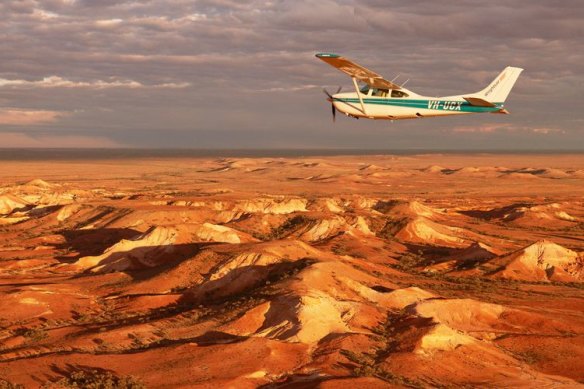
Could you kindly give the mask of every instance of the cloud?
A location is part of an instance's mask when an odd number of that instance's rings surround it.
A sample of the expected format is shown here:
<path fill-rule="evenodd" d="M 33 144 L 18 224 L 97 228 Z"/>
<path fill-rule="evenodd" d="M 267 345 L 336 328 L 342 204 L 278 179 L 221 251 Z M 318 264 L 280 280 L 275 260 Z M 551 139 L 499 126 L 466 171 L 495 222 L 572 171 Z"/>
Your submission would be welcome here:
<path fill-rule="evenodd" d="M 73 81 L 57 76 L 50 76 L 35 81 L 21 80 L 23 79 L 12 80 L 0 78 L 0 87 L 8 87 L 51 88 L 92 88 L 96 89 L 117 88 L 129 88 L 133 89 L 138 88 L 184 88 L 191 85 L 188 83 L 168 83 L 149 85 L 145 85 L 139 82 L 132 80 L 117 80 L 107 81 L 99 80 L 87 82 L 88 81 Z"/>
<path fill-rule="evenodd" d="M 112 148 L 123 147 L 121 144 L 105 137 L 93 136 L 71 135 L 34 135 L 18 132 L 0 132 L 0 144 L 6 148 Z"/>
<path fill-rule="evenodd" d="M 564 134 L 567 132 L 563 129 L 548 127 L 532 127 L 507 123 L 486 123 L 474 126 L 459 126 L 452 129 L 452 133 L 484 133 L 507 132 L 522 132 L 546 135 L 557 134 Z"/>
<path fill-rule="evenodd" d="M 475 126 L 464 126 L 454 127 L 451 132 L 458 133 L 491 133 L 499 131 L 509 131 L 512 125 L 506 124 L 483 124 Z"/>
<path fill-rule="evenodd" d="M 57 13 L 47 11 L 40 9 L 34 9 L 32 15 L 32 17 L 42 20 L 48 20 L 57 18 L 61 15 L 55 14 Z"/>
<path fill-rule="evenodd" d="M 279 140 L 282 148 L 302 133 L 304 143 L 318 147 L 381 147 L 430 145 L 437 148 L 453 145 L 464 147 L 473 139 L 487 139 L 489 148 L 507 147 L 511 136 L 519 143 L 536 145 L 535 138 L 570 148 L 582 137 L 584 111 L 580 110 L 583 80 L 584 42 L 581 38 L 584 3 L 580 0 L 562 0 L 561 7 L 554 2 L 526 0 L 477 2 L 473 0 L 397 0 L 391 3 L 381 0 L 324 0 L 320 2 L 272 0 L 99 0 L 9 0 L 0 2 L 0 27 L 10 33 L 0 40 L 0 106 L 31 107 L 46 111 L 83 112 L 52 122 L 57 130 L 72 130 L 98 137 L 106 133 L 123 143 L 140 147 L 214 145 L 233 148 L 251 139 L 260 147 L 276 145 Z M 328 51 L 340 53 L 390 79 L 401 73 L 400 80 L 411 79 L 407 86 L 420 95 L 445 96 L 482 89 L 507 65 L 525 68 L 505 107 L 513 113 L 503 117 L 476 115 L 389 123 L 340 118 L 332 130 L 328 105 L 319 89 L 326 85 L 341 85 L 351 91 L 351 79 L 313 57 L 315 52 Z M 268 143 L 258 130 L 279 134 Z M 442 134 L 425 142 L 419 135 Z M 222 136 L 230 130 L 234 136 Z"/>
<path fill-rule="evenodd" d="M 278 87 L 274 87 L 263 89 L 251 90 L 254 92 L 292 92 L 303 91 L 317 88 L 321 88 L 321 86 L 313 84 L 308 84 L 310 85 L 293 85 Z"/>
<path fill-rule="evenodd" d="M 535 133 L 547 135 L 550 134 L 564 134 L 567 132 L 564 130 L 556 128 L 551 128 L 539 127 L 537 128 L 532 128 L 531 131 Z"/>
<path fill-rule="evenodd" d="M 68 115 L 68 113 L 55 111 L 39 110 L 7 109 L 0 109 L 0 125 L 20 126 L 53 123 L 57 121 L 61 118 Z"/>
<path fill-rule="evenodd" d="M 118 18 L 113 18 L 115 19 L 108 19 L 98 20 L 94 22 L 97 27 L 108 28 L 117 26 L 123 22 L 123 20 Z"/>

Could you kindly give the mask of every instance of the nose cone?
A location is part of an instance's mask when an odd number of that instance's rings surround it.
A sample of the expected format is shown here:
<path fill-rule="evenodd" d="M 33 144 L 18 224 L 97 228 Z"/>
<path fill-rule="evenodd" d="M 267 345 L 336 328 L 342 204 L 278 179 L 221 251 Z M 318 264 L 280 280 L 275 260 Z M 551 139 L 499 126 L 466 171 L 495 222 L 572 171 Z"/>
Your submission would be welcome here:
<path fill-rule="evenodd" d="M 338 99 L 337 95 L 333 95 L 331 99 L 328 100 L 331 102 L 337 109 L 338 107 L 339 101 L 336 99 Z"/>
<path fill-rule="evenodd" d="M 335 93 L 337 94 L 333 94 L 331 99 L 330 100 L 335 106 L 337 108 L 343 104 L 341 100 L 347 97 L 342 93 Z"/>
<path fill-rule="evenodd" d="M 337 101 L 339 99 L 343 98 L 343 94 L 341 93 L 337 93 L 332 95 L 332 99 L 331 100 Z"/>

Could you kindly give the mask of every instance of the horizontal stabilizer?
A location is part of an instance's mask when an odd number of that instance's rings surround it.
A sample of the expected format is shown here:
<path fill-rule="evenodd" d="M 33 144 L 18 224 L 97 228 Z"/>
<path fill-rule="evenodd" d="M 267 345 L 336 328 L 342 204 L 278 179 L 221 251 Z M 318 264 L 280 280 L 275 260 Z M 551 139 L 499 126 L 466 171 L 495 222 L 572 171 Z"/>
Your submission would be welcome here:
<path fill-rule="evenodd" d="M 468 103 L 474 106 L 485 107 L 496 107 L 496 105 L 488 101 L 481 98 L 475 97 L 463 97 Z"/>

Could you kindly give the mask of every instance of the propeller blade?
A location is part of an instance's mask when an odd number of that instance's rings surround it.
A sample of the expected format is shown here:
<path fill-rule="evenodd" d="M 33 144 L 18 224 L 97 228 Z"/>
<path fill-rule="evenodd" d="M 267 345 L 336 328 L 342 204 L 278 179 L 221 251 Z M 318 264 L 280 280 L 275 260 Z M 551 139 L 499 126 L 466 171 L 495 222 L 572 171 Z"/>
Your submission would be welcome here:
<path fill-rule="evenodd" d="M 334 98 L 333 97 L 324 87 L 323 89 L 323 93 L 328 97 L 328 101 L 332 102 L 331 103 L 332 116 L 333 124 L 336 120 L 336 109 L 333 103 Z M 342 87 L 340 86 L 337 91 L 336 93 L 338 93 L 341 91 Z"/>
<path fill-rule="evenodd" d="M 331 104 L 332 110 L 332 114 L 333 124 L 336 120 L 336 109 L 334 105 L 335 104 Z"/>
<path fill-rule="evenodd" d="M 342 86 L 339 86 L 336 93 L 334 94 L 337 94 L 341 92 L 342 88 Z"/>

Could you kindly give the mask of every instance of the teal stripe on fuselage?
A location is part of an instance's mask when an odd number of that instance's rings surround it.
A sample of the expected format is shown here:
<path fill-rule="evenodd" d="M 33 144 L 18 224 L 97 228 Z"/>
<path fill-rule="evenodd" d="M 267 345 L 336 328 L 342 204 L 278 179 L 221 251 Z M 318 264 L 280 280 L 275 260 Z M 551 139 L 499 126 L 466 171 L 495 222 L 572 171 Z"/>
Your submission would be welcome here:
<path fill-rule="evenodd" d="M 501 110 L 502 103 L 494 103 L 498 107 L 486 107 L 474 106 L 466 102 L 443 100 L 436 99 L 436 100 L 427 99 L 423 100 L 411 99 L 372 98 L 371 98 L 364 98 L 363 101 L 366 104 L 385 105 L 412 108 L 427 109 L 451 112 L 491 112 Z M 335 101 L 356 104 L 360 104 L 359 98 L 334 98 Z"/>

